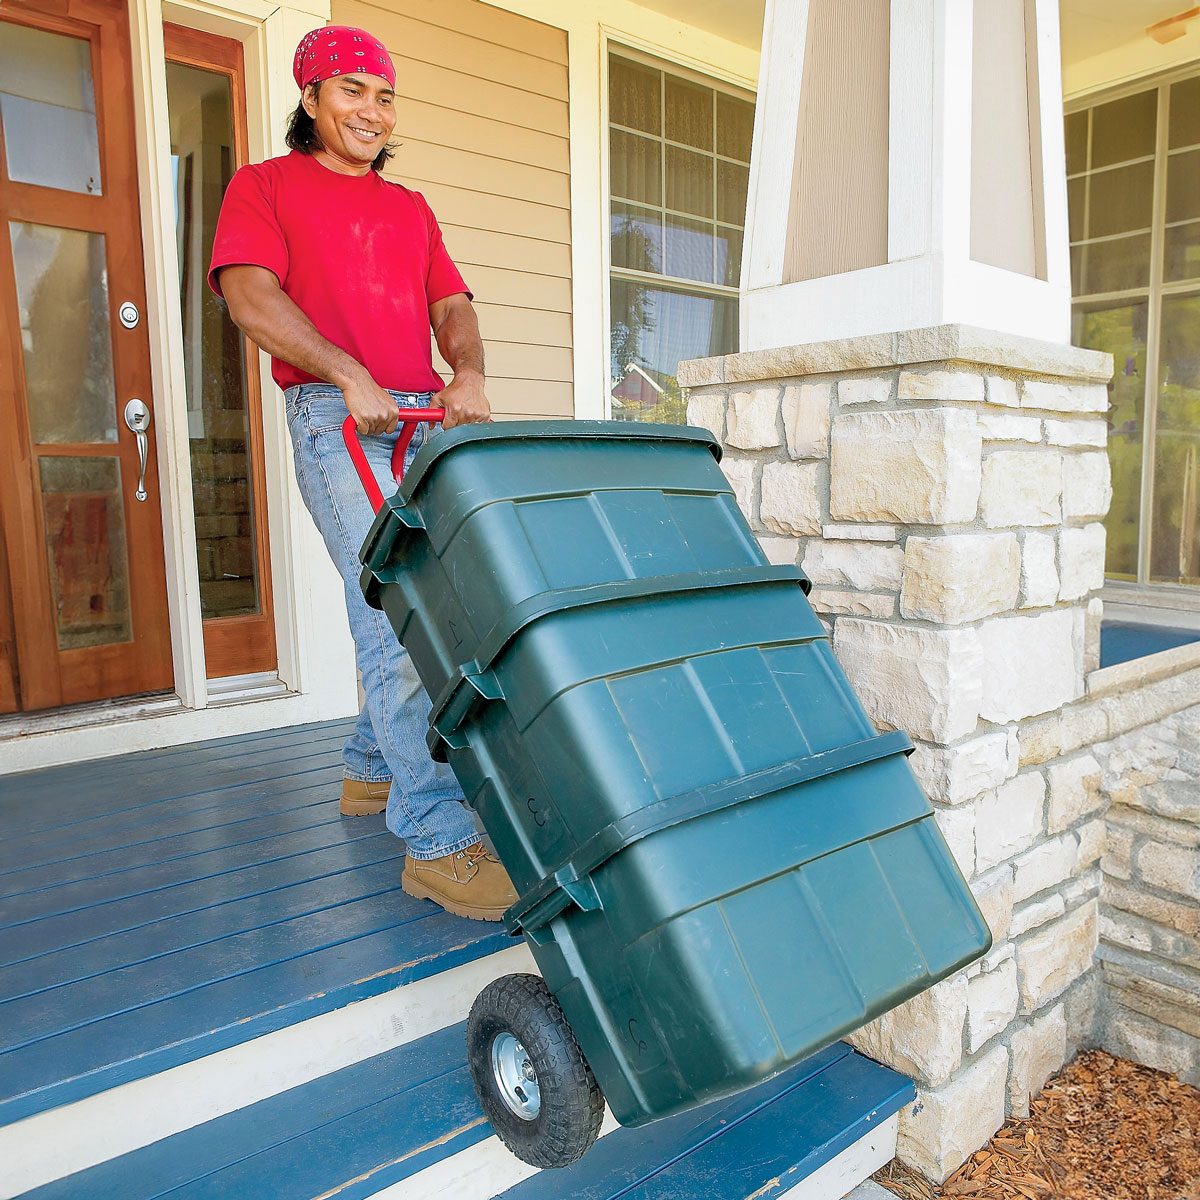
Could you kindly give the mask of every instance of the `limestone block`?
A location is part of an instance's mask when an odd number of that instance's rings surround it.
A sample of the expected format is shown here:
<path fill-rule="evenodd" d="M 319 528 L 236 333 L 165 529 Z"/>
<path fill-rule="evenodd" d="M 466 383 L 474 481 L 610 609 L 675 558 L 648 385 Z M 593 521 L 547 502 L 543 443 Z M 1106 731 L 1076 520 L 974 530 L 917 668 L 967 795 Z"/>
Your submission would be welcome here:
<path fill-rule="evenodd" d="M 892 376 L 880 376 L 851 377 L 839 380 L 837 390 L 838 400 L 841 405 L 874 404 L 886 403 L 890 399 L 892 386 Z"/>
<path fill-rule="evenodd" d="M 1051 921 L 1063 916 L 1066 910 L 1066 904 L 1062 894 L 1054 893 L 1041 900 L 1035 901 L 1014 909 L 1010 929 L 1010 936 L 1016 938 Z"/>
<path fill-rule="evenodd" d="M 832 395 L 832 384 L 826 383 L 789 384 L 783 389 L 782 408 L 783 421 L 789 455 L 794 458 L 828 458 Z"/>
<path fill-rule="evenodd" d="M 983 377 L 977 373 L 959 370 L 905 370 L 900 372 L 897 395 L 900 401 L 933 400 L 983 402 L 985 391 Z"/>
<path fill-rule="evenodd" d="M 979 973 L 968 982 L 968 1006 L 966 1030 L 967 1052 L 973 1055 L 987 1042 L 1005 1029 L 1016 1017 L 1019 1001 L 1015 957 L 1010 953 L 991 970 Z"/>
<path fill-rule="evenodd" d="M 1011 1062 L 1009 1080 L 1009 1099 L 1011 1111 L 1016 1116 L 1029 1116 L 1029 1099 L 1037 1095 L 1048 1080 L 1061 1070 L 1066 1060 L 1067 1044 L 1067 1031 L 1064 1006 L 1059 1004 L 1016 1031 L 1011 1041 Z"/>
<path fill-rule="evenodd" d="M 1105 527 L 1098 522 L 1079 528 L 1065 528 L 1059 533 L 1060 583 L 1060 598 L 1064 600 L 1078 599 L 1102 587 L 1104 582 L 1106 535 Z"/>
<path fill-rule="evenodd" d="M 1077 855 L 1077 869 L 1081 870 L 1091 867 L 1101 859 L 1104 854 L 1107 836 L 1106 822 L 1098 817 L 1082 825 L 1077 832 L 1079 843 Z"/>
<path fill-rule="evenodd" d="M 1011 866 L 1006 864 L 984 875 L 977 876 L 971 883 L 972 892 L 990 930 L 995 944 L 1001 942 L 1008 937 L 1013 909 L 1013 875 Z"/>
<path fill-rule="evenodd" d="M 1014 900 L 1017 904 L 1051 887 L 1058 886 L 1074 873 L 1077 860 L 1077 840 L 1073 834 L 1063 834 L 1058 837 L 1041 843 L 1014 861 Z"/>
<path fill-rule="evenodd" d="M 1086 446 L 1103 448 L 1107 445 L 1108 435 L 1107 424 L 1104 420 L 1085 419 L 1063 420 L 1046 419 L 1044 423 L 1047 441 L 1050 445 L 1064 447 Z"/>
<path fill-rule="evenodd" d="M 1135 835 L 1130 831 L 1111 824 L 1107 830 L 1105 847 L 1101 862 L 1102 869 L 1105 875 L 1118 879 L 1129 880 L 1132 875 L 1132 852 Z"/>
<path fill-rule="evenodd" d="M 1196 965 L 1200 966 L 1200 907 L 1191 899 L 1184 901 L 1167 899 L 1150 893 L 1139 884 L 1129 884 L 1108 876 L 1104 882 L 1105 905 L 1111 908 L 1127 911 L 1194 941 L 1196 945 Z M 1110 829 L 1110 837 L 1115 831 Z"/>
<path fill-rule="evenodd" d="M 915 737 L 942 743 L 952 742 L 975 729 L 980 698 L 980 655 L 976 633 L 971 629 L 936 630 L 841 617 L 835 630 L 834 649 L 870 715 L 889 728 L 902 728 Z"/>
<path fill-rule="evenodd" d="M 730 396 L 727 418 L 728 422 L 726 440 L 730 446 L 746 450 L 760 450 L 773 448 L 782 445 L 779 429 L 780 388 L 767 386 L 748 390 L 733 391 Z"/>
<path fill-rule="evenodd" d="M 1066 882 L 1061 892 L 1067 909 L 1073 909 L 1085 901 L 1098 895 L 1102 881 L 1102 874 L 1097 867 L 1094 859 L 1086 864 L 1082 861 L 1083 837 L 1090 826 L 1098 824 L 1103 827 L 1103 821 L 1098 819 L 1081 828 L 1077 835 L 1081 840 L 1079 870 L 1085 872 Z"/>
<path fill-rule="evenodd" d="M 1044 607 L 1055 604 L 1059 598 L 1060 582 L 1056 561 L 1057 540 L 1053 534 L 1032 531 L 1024 535 L 1022 546 L 1020 604 L 1022 608 Z"/>
<path fill-rule="evenodd" d="M 840 540 L 886 542 L 896 542 L 900 533 L 896 525 L 842 523 L 825 523 L 822 527 L 822 536 L 827 540 Z"/>
<path fill-rule="evenodd" d="M 1067 1060 L 1071 1059 L 1078 1050 L 1095 1045 L 1096 1012 L 1101 988 L 1100 973 L 1095 970 L 1071 986 L 1065 994 L 1064 1001 L 1068 1043 L 1067 1050 Z"/>
<path fill-rule="evenodd" d="M 937 1090 L 920 1090 L 916 1101 L 901 1111 L 896 1152 L 902 1161 L 940 1183 L 956 1170 L 1002 1126 L 1005 1120 L 1008 1067 L 1008 1049 L 998 1044 L 974 1061 L 953 1080 Z"/>
<path fill-rule="evenodd" d="M 1103 613 L 1103 602 L 1099 596 L 1093 596 L 1088 601 L 1085 612 L 1084 670 L 1085 678 L 1100 667 L 1100 644 Z"/>
<path fill-rule="evenodd" d="M 982 663 L 980 716 L 999 724 L 1049 712 L 1078 695 L 1082 684 L 1079 660 L 1075 652 L 1073 615 L 1069 609 L 1056 609 L 1034 615 L 1000 616 L 989 618 L 978 629 Z"/>
<path fill-rule="evenodd" d="M 816 613 L 870 617 L 885 619 L 894 617 L 896 612 L 896 595 L 818 587 L 814 587 L 808 598 L 810 604 Z"/>
<path fill-rule="evenodd" d="M 980 514 L 988 527 L 1057 525 L 1061 522 L 1062 456 L 1058 450 L 1033 449 L 1029 450 L 999 450 L 988 454 L 983 463 Z"/>
<path fill-rule="evenodd" d="M 1016 381 L 1001 376 L 987 375 L 986 380 L 986 398 L 988 403 L 993 405 L 1016 408 L 1020 405 L 1018 386 Z"/>
<path fill-rule="evenodd" d="M 899 546 L 874 544 L 869 542 L 836 542 L 814 541 L 809 543 L 801 567 L 815 585 L 820 585 L 868 590 L 898 589 L 901 584 L 901 575 L 905 553 Z"/>
<path fill-rule="evenodd" d="M 775 565 L 796 565 L 800 544 L 795 538 L 761 535 L 757 539 L 769 562 Z"/>
<path fill-rule="evenodd" d="M 1018 599 L 1020 579 L 1020 551 L 1015 533 L 997 534 L 966 534 L 937 537 L 909 536 L 903 552 L 903 585 L 900 598 L 900 609 L 903 616 L 947 624 L 960 624 L 1015 608 Z"/>
<path fill-rule="evenodd" d="M 1137 850 L 1135 861 L 1136 869 L 1145 881 L 1157 887 L 1194 899 L 1200 897 L 1200 849 L 1148 841 Z"/>
<path fill-rule="evenodd" d="M 1114 1010 L 1106 1020 L 1102 1041 L 1104 1047 L 1114 1053 L 1176 1076 L 1182 1081 L 1193 1086 L 1200 1086 L 1200 1046 L 1197 1039 L 1164 1027 L 1158 1022 L 1119 1006 L 1114 1006 Z"/>
<path fill-rule="evenodd" d="M 1063 918 L 1028 935 L 1017 944 L 1018 981 L 1021 994 L 1022 1013 L 1031 1014 L 1054 999 L 1091 967 L 1098 940 L 1098 901 L 1092 900 L 1069 913 Z"/>
<path fill-rule="evenodd" d="M 956 808 L 940 808 L 935 811 L 935 820 L 964 878 L 969 879 L 975 874 L 975 813 L 972 807 L 968 805 Z"/>
<path fill-rule="evenodd" d="M 724 389 L 696 389 L 691 392 L 688 399 L 686 414 L 688 424 L 708 429 L 712 433 L 719 443 L 724 441 L 726 394 Z"/>
<path fill-rule="evenodd" d="M 1063 456 L 1063 519 L 1102 519 L 1107 512 L 1112 498 L 1111 474 L 1108 454 L 1102 451 Z"/>
<path fill-rule="evenodd" d="M 1105 740 L 1107 733 L 1107 716 L 1100 702 L 1080 702 L 1062 708 L 1060 723 L 1060 752 L 1066 754 Z"/>
<path fill-rule="evenodd" d="M 763 524 L 775 533 L 796 535 L 815 534 L 820 532 L 827 478 L 825 465 L 820 463 L 778 463 L 770 462 L 764 465 L 762 475 L 760 516 Z"/>
<path fill-rule="evenodd" d="M 755 502 L 755 463 L 749 459 L 734 459 L 726 456 L 721 463 L 721 468 L 733 490 L 736 502 L 749 522 L 753 523 L 757 516 Z"/>
<path fill-rule="evenodd" d="M 1032 845 L 1042 832 L 1046 780 L 1036 771 L 1020 775 L 999 787 L 976 802 L 976 847 L 977 869 L 984 871 L 1007 860 Z"/>
<path fill-rule="evenodd" d="M 980 412 L 979 418 L 982 435 L 985 441 L 1019 441 L 1034 444 L 1041 442 L 1042 432 L 1042 423 L 1038 418 L 1006 413 L 994 413 Z"/>
<path fill-rule="evenodd" d="M 1053 763 L 1048 767 L 1049 799 L 1047 814 L 1047 828 L 1050 833 L 1057 833 L 1068 828 L 1084 816 L 1099 809 L 1105 802 L 1101 790 L 1101 767 L 1092 754 L 1086 754 Z"/>
<path fill-rule="evenodd" d="M 967 979 L 959 973 L 936 985 L 863 1027 L 847 1039 L 860 1052 L 910 1075 L 929 1086 L 937 1086 L 949 1079 L 961 1064 L 963 1031 L 967 1006 Z"/>
<path fill-rule="evenodd" d="M 1108 387 L 1103 384 L 1072 384 L 1060 382 L 1025 380 L 1022 387 L 1021 403 L 1023 407 L 1061 412 L 1102 413 L 1108 411 L 1109 403 Z"/>
<path fill-rule="evenodd" d="M 955 805 L 971 799 L 1003 782 L 1010 775 L 1007 751 L 1007 734 L 1003 732 L 985 734 L 950 747 L 932 746 L 919 742 L 908 761 L 929 796 L 940 803 Z"/>
<path fill-rule="evenodd" d="M 889 412 L 853 412 L 840 415 L 833 420 L 831 449 L 832 473 L 831 515 L 834 519 L 934 523 L 971 521 L 979 505 L 981 439 L 975 412 L 942 408 Z"/>

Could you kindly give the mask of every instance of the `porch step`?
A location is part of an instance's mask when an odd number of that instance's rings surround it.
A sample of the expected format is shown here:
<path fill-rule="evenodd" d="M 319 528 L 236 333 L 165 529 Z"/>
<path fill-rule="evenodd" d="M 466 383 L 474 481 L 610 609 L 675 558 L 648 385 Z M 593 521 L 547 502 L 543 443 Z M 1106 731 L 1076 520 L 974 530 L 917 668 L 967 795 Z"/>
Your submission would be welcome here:
<path fill-rule="evenodd" d="M 747 1093 L 638 1130 L 614 1129 L 572 1168 L 535 1174 L 508 1154 L 492 1134 L 473 1093 L 465 1061 L 464 1026 L 460 1023 L 29 1193 L 27 1200 L 151 1200 L 169 1193 L 173 1200 L 198 1200 L 234 1196 L 242 1200 L 354 1200 L 371 1196 L 414 1200 L 451 1195 L 460 1200 L 505 1196 L 506 1200 L 684 1200 L 744 1200 L 783 1196 L 857 1149 L 855 1165 L 812 1196 L 835 1200 L 889 1158 L 894 1147 L 894 1113 L 914 1095 L 910 1082 L 838 1044 Z"/>
<path fill-rule="evenodd" d="M 384 829 L 382 817 L 340 818 L 336 802 L 340 778 L 339 746 L 351 726 L 340 722 L 13 776 L 0 780 L 0 999 L 0 1126 L 201 1058 L 514 945 L 499 926 L 462 920 L 400 892 L 403 845 Z"/>

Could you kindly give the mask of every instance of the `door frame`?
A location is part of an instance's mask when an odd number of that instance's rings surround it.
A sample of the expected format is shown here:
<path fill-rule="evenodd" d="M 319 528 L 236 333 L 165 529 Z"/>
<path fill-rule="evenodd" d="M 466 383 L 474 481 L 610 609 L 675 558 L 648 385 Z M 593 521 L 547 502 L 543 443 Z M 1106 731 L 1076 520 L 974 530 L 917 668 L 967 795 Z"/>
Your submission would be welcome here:
<path fill-rule="evenodd" d="M 255 558 L 258 571 L 259 613 L 248 615 L 205 619 L 203 633 L 207 680 L 277 670 L 276 638 L 271 570 L 261 377 L 257 368 L 258 349 L 241 333 L 247 426 L 247 454 L 254 525 Z M 229 80 L 232 103 L 234 170 L 249 162 L 246 81 L 243 46 L 241 41 L 170 22 L 163 22 L 164 47 L 167 60 L 224 76 Z M 206 270 L 206 264 L 195 264 L 198 270 Z"/>

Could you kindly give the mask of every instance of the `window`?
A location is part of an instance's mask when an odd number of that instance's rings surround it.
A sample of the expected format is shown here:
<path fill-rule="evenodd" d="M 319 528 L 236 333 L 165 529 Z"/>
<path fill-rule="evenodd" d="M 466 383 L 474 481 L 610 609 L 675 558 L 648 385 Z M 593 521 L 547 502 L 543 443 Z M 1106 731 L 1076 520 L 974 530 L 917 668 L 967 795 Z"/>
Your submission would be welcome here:
<path fill-rule="evenodd" d="M 1115 358 L 1109 436 L 1114 493 L 1108 520 L 1108 574 L 1138 583 L 1200 584 L 1200 77 L 1160 85 L 1067 114 L 1065 125 L 1074 313 L 1073 340 L 1080 345 L 1111 352 Z"/>
<path fill-rule="evenodd" d="M 611 400 L 613 419 L 684 422 L 686 405 L 675 376 L 679 361 L 729 352 L 737 350 L 738 290 L 754 107 L 751 97 L 622 53 L 609 55 Z"/>

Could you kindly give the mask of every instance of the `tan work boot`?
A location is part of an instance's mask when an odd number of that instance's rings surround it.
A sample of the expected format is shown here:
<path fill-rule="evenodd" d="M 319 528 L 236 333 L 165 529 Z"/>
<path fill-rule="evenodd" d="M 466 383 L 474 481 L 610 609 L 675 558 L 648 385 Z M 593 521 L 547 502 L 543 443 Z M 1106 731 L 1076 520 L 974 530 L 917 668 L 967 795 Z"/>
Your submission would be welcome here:
<path fill-rule="evenodd" d="M 497 859 L 481 841 L 454 853 L 429 860 L 422 860 L 406 857 L 402 878 L 402 890 L 415 898 L 432 900 L 450 913 L 475 920 L 499 921 L 517 897 L 507 873 Z"/>
<path fill-rule="evenodd" d="M 340 811 L 342 815 L 356 816 L 377 814 L 385 810 L 391 785 L 391 781 L 360 781 L 344 777 L 340 801 Z"/>

